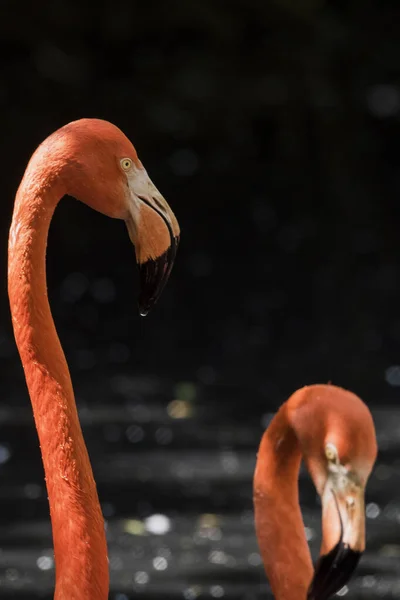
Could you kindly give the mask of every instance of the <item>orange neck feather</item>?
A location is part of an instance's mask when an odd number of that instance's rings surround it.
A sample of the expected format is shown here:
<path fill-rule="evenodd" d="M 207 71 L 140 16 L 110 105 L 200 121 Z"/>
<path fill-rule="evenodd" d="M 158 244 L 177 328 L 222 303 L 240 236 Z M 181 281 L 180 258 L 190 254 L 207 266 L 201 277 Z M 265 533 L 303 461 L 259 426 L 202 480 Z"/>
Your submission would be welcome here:
<path fill-rule="evenodd" d="M 308 590 L 313 574 L 312 562 L 304 531 L 304 526 L 299 504 L 298 487 L 298 477 L 301 460 L 300 449 L 295 434 L 289 424 L 286 412 L 286 405 L 283 405 L 264 434 L 259 449 L 254 479 L 255 526 L 259 545 L 265 568 L 274 595 L 277 600 L 306 600 Z"/>
<path fill-rule="evenodd" d="M 24 369 L 40 443 L 50 505 L 56 565 L 56 581 L 55 600 L 107 600 L 109 582 L 107 552 L 104 525 L 95 484 L 78 417 L 69 371 L 52 318 L 47 296 L 45 259 L 48 231 L 53 213 L 59 199 L 66 191 L 49 182 L 33 185 L 25 177 L 17 193 L 9 242 L 9 296 L 15 337 Z"/>

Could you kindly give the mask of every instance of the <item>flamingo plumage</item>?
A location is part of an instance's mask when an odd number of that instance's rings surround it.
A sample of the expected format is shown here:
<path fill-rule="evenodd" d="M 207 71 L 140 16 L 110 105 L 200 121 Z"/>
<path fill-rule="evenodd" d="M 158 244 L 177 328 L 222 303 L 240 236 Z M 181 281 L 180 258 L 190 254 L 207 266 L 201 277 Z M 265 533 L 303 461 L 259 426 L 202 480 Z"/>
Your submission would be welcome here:
<path fill-rule="evenodd" d="M 370 411 L 358 396 L 334 385 L 312 385 L 296 391 L 280 408 L 264 434 L 259 449 L 254 479 L 255 524 L 259 547 L 273 594 L 277 600 L 326 600 L 345 585 L 354 570 L 365 547 L 365 524 L 364 497 L 366 485 L 377 455 L 377 445 L 374 424 Z M 310 474 L 322 502 L 322 540 L 320 556 L 314 572 L 299 504 L 298 477 L 302 458 Z"/>
<path fill-rule="evenodd" d="M 151 181 L 131 142 L 117 127 L 108 122 L 95 119 L 83 119 L 68 124 L 49 136 L 36 150 L 30 160 L 17 192 L 9 238 L 8 271 L 8 288 L 14 333 L 25 375 L 40 443 L 50 507 L 56 568 L 55 600 L 107 600 L 109 590 L 109 577 L 105 530 L 95 482 L 79 422 L 69 370 L 53 321 L 47 295 L 45 260 L 48 232 L 53 213 L 60 199 L 67 193 L 109 217 L 125 220 L 135 251 L 140 273 L 141 287 L 138 306 L 142 315 L 146 314 L 157 300 L 170 274 L 179 240 L 179 225 L 166 201 Z"/>

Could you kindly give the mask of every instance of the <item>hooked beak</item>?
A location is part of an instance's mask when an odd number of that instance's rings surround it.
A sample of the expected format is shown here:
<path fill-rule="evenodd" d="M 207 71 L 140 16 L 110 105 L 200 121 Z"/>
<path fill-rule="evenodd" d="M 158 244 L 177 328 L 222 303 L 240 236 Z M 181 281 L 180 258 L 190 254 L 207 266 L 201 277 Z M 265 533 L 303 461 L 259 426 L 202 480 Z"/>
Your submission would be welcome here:
<path fill-rule="evenodd" d="M 149 178 L 144 168 L 130 185 L 131 200 L 129 213 L 126 219 L 126 223 L 131 240 L 134 245 L 140 277 L 139 311 L 142 316 L 146 315 L 158 300 L 171 272 L 179 243 L 180 232 L 178 223 L 168 204 Z"/>
<path fill-rule="evenodd" d="M 365 546 L 364 488 L 350 479 L 346 475 L 342 475 L 337 481 L 328 480 L 322 495 L 322 506 L 323 510 L 322 521 L 323 538 L 320 557 L 315 567 L 315 573 L 308 592 L 307 600 L 327 600 L 344 586 L 348 582 L 356 568 Z"/>

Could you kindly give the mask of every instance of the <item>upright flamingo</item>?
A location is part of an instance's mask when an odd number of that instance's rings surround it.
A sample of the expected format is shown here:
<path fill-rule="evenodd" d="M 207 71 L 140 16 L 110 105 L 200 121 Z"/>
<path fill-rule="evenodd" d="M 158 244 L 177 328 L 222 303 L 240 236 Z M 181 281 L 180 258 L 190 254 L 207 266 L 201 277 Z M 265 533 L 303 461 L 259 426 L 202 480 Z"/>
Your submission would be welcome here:
<path fill-rule="evenodd" d="M 30 160 L 17 193 L 9 239 L 8 286 L 14 333 L 24 369 L 40 443 L 50 507 L 56 567 L 55 600 L 107 600 L 109 587 L 108 562 L 104 524 L 90 462 L 80 426 L 68 367 L 56 332 L 47 297 L 45 260 L 48 231 L 53 213 L 61 197 L 68 193 L 105 215 L 125 220 L 136 254 L 141 279 L 140 312 L 145 315 L 158 298 L 170 274 L 179 240 L 179 226 L 168 204 L 150 180 L 131 143 L 119 129 L 105 120 L 83 119 L 69 124 L 55 132 L 40 145 Z"/>
<path fill-rule="evenodd" d="M 264 434 L 259 449 L 254 480 L 254 498 L 256 533 L 265 568 L 273 592 L 277 600 L 327 600 L 348 581 L 365 547 L 364 491 L 377 455 L 377 445 L 372 417 L 366 405 L 353 393 L 331 385 L 314 385 L 297 390 L 280 409 Z M 297 480 L 302 456 L 322 502 L 322 538 L 321 554 L 314 573 L 311 557 L 305 535 L 299 503 Z"/>

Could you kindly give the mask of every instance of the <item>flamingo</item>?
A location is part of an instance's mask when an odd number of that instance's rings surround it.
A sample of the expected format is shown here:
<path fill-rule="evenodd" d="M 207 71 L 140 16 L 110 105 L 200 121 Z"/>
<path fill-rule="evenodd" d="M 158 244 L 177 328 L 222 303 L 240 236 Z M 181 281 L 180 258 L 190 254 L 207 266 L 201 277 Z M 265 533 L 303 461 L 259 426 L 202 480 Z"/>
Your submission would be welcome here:
<path fill-rule="evenodd" d="M 50 135 L 32 155 L 17 192 L 9 237 L 8 272 L 8 288 L 14 334 L 24 370 L 40 444 L 50 507 L 56 570 L 55 600 L 107 600 L 109 588 L 108 560 L 104 524 L 95 483 L 77 412 L 69 371 L 52 317 L 47 296 L 45 258 L 48 232 L 53 213 L 61 197 L 67 193 L 107 216 L 125 220 L 135 251 L 140 273 L 141 290 L 139 298 L 139 311 L 144 316 L 157 300 L 170 274 L 179 241 L 179 225 L 170 207 L 151 181 L 129 139 L 114 124 L 96 119 L 82 119 L 68 124 Z"/>
<path fill-rule="evenodd" d="M 377 455 L 377 445 L 373 419 L 366 405 L 353 393 L 332 385 L 313 385 L 297 390 L 281 407 L 264 434 L 259 449 L 254 478 L 254 497 L 256 533 L 266 573 L 276 600 L 326 600 L 345 585 L 354 570 L 365 547 L 364 491 Z M 299 502 L 297 480 L 302 457 L 322 502 L 322 538 L 321 553 L 314 572 L 310 553 L 306 539 Z"/>

